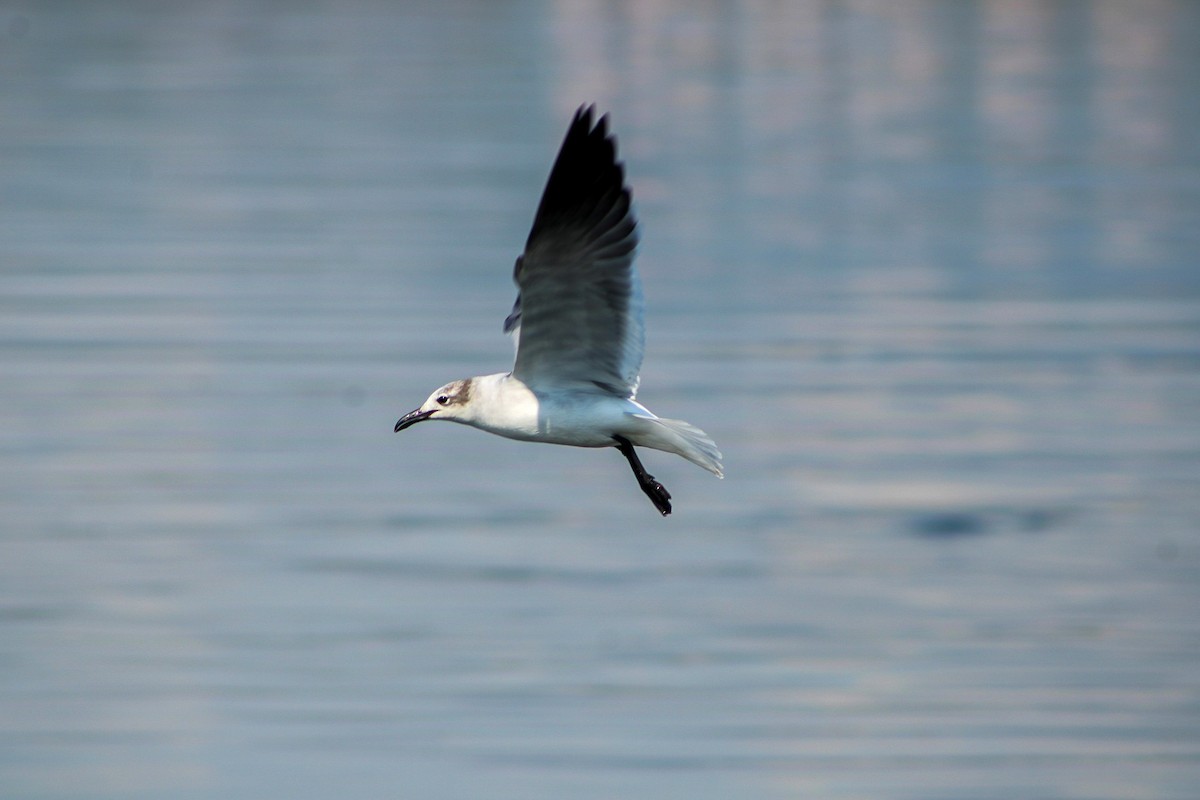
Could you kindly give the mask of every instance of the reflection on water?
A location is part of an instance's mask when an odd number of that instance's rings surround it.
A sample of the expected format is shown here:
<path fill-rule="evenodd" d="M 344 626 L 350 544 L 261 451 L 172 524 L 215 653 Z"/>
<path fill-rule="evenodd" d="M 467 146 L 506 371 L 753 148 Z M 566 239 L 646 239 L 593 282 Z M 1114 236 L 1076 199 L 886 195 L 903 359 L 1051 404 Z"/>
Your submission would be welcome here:
<path fill-rule="evenodd" d="M 94 4 L 0 7 L 0 741 L 0 787 L 10 797 L 601 797 L 1190 798 L 1200 780 L 1198 577 L 1200 142 L 1198 7 L 1191 3 L 566 3 L 267 6 Z M 727 452 L 729 478 L 721 484 L 677 458 L 647 456 L 676 498 L 676 515 L 659 520 L 615 454 L 521 445 L 446 425 L 393 436 L 392 422 L 442 380 L 501 369 L 512 353 L 498 329 L 512 297 L 508 273 L 569 114 L 583 100 L 612 111 L 645 226 L 641 263 L 651 317 L 643 396 L 652 407 L 706 427 Z"/>

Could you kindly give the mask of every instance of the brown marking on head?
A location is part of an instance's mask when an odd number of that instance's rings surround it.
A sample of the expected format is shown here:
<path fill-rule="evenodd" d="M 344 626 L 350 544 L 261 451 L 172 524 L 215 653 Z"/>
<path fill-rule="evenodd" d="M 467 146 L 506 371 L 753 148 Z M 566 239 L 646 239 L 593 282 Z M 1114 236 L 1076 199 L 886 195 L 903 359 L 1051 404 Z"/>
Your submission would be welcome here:
<path fill-rule="evenodd" d="M 467 379 L 453 381 L 440 389 L 436 399 L 439 405 L 446 407 L 467 404 L 471 397 L 473 387 L 472 383 L 473 379 Z"/>

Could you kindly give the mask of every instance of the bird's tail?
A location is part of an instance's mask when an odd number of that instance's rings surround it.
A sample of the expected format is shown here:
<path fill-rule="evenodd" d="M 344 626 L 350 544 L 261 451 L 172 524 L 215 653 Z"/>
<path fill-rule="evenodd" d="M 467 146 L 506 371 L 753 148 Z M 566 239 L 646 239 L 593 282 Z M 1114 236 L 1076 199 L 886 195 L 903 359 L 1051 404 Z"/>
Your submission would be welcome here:
<path fill-rule="evenodd" d="M 643 422 L 633 440 L 634 444 L 677 454 L 720 477 L 724 477 L 721 460 L 722 454 L 712 439 L 702 430 L 682 420 L 646 416 L 638 414 L 634 416 Z"/>

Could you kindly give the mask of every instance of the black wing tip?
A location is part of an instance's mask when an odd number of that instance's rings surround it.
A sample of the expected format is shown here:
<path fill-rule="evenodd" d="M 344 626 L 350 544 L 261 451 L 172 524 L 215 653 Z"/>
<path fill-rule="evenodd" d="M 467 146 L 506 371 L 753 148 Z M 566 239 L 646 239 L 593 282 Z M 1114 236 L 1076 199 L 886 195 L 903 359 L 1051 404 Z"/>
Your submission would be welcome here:
<path fill-rule="evenodd" d="M 617 141 L 609 131 L 609 117 L 607 113 L 596 118 L 596 104 L 584 104 L 577 109 L 555 160 L 536 214 L 530 240 L 544 228 L 567 219 L 583 220 L 594 207 L 598 197 L 610 192 L 620 198 L 616 201 L 628 205 L 629 190 L 625 183 L 624 164 L 617 157 Z"/>
<path fill-rule="evenodd" d="M 623 172 L 623 164 L 616 157 L 617 149 L 615 137 L 609 133 L 610 118 L 608 112 L 596 117 L 596 104 L 583 104 L 577 109 L 560 148 L 559 157 L 566 153 L 574 153 L 585 149 L 591 151 L 588 155 L 599 160 L 606 161 Z"/>
<path fill-rule="evenodd" d="M 596 113 L 596 103 L 590 103 L 579 106 L 572 121 L 571 127 L 572 129 L 578 126 L 582 127 L 585 133 L 590 133 L 594 127 L 592 120 Z M 599 117 L 596 127 L 600 125 L 607 125 L 608 118 L 608 114 L 606 113 Z"/>
<path fill-rule="evenodd" d="M 598 115 L 596 103 L 580 105 L 572 121 L 572 127 L 578 126 L 584 135 L 594 136 L 602 140 L 613 140 L 609 130 L 611 122 L 609 111 Z"/>

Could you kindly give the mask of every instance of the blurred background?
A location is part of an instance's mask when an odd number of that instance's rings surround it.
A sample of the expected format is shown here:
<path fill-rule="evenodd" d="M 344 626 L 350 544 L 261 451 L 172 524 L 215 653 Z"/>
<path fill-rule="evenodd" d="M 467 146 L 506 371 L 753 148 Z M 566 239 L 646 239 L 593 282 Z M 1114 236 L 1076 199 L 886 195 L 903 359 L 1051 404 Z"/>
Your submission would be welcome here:
<path fill-rule="evenodd" d="M 116 3 L 0 3 L 0 796 L 15 798 L 874 798 L 967 800 L 1193 798 L 1200 783 L 1200 73 L 1200 4 L 1192 2 L 516 0 L 512 2 Z M 515 443 L 449 424 L 392 434 L 393 422 L 446 380 L 508 369 L 513 351 L 499 329 L 515 294 L 509 274 L 573 110 L 591 101 L 611 114 L 642 221 L 648 340 L 641 396 L 650 408 L 708 429 L 727 455 L 725 482 L 663 453 L 644 458 L 675 496 L 675 515 L 659 518 L 617 453 Z"/>

